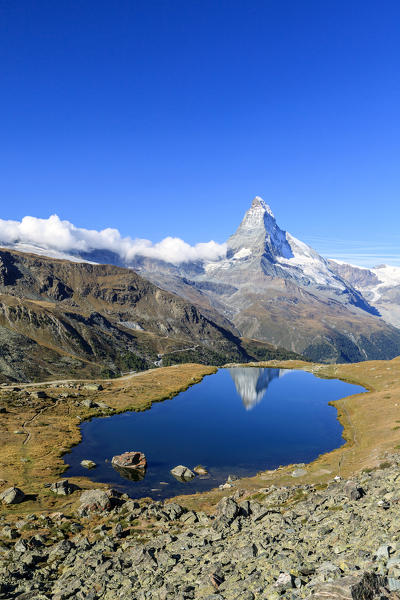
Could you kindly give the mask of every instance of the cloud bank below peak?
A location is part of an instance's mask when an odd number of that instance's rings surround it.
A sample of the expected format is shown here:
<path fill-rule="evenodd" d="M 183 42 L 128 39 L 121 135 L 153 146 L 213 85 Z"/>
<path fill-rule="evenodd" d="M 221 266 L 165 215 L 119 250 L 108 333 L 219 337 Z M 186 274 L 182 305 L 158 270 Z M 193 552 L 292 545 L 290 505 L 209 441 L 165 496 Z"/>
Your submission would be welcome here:
<path fill-rule="evenodd" d="M 226 255 L 226 244 L 219 244 L 213 241 L 191 245 L 179 238 L 173 237 L 167 237 L 156 243 L 146 239 L 135 239 L 128 237 L 122 237 L 117 229 L 109 228 L 99 231 L 76 227 L 71 222 L 61 219 L 55 214 L 46 219 L 27 216 L 20 221 L 6 220 L 0 219 L 0 245 L 12 245 L 25 244 L 38 246 L 46 250 L 73 254 L 86 253 L 95 250 L 109 250 L 119 255 L 122 260 L 128 264 L 137 256 L 143 256 L 155 259 L 160 259 L 175 264 L 198 260 L 213 261 Z"/>

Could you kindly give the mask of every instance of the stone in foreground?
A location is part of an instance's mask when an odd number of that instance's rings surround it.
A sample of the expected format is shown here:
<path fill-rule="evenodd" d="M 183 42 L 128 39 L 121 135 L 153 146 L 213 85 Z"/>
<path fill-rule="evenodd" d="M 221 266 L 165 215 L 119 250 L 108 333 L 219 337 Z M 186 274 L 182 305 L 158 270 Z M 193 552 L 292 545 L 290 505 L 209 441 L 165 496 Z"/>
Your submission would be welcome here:
<path fill-rule="evenodd" d="M 0 495 L 0 500 L 5 504 L 16 504 L 21 502 L 25 499 L 25 495 L 23 491 L 16 487 L 11 487 L 3 491 Z"/>
<path fill-rule="evenodd" d="M 145 455 L 138 451 L 129 451 L 113 457 L 111 462 L 113 467 L 124 477 L 138 482 L 144 478 L 147 466 L 147 461 Z"/>
<path fill-rule="evenodd" d="M 94 490 L 88 490 L 83 492 L 80 497 L 80 506 L 78 511 L 81 516 L 87 516 L 92 513 L 102 513 L 110 511 L 114 506 L 116 501 L 113 495 L 113 490 L 92 489 Z"/>
<path fill-rule="evenodd" d="M 316 600 L 375 600 L 375 598 L 387 597 L 384 593 L 384 578 L 374 573 L 364 573 L 359 576 L 355 576 L 351 575 L 332 582 L 322 584 L 316 589 L 312 598 Z"/>
<path fill-rule="evenodd" d="M 194 478 L 195 474 L 189 468 L 182 465 L 178 465 L 171 470 L 171 473 L 174 477 L 180 481 L 188 481 Z"/>

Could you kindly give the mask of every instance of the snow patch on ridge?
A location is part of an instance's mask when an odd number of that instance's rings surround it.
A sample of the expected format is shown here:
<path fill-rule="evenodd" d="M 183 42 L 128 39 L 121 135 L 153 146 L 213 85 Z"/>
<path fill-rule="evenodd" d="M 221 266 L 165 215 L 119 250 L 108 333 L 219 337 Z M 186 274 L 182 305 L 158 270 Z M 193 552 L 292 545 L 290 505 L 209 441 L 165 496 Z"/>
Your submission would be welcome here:
<path fill-rule="evenodd" d="M 247 248 L 242 248 L 242 249 L 235 253 L 235 254 L 232 258 L 232 260 L 239 260 L 247 257 L 251 255 L 252 253 L 251 249 Z"/>
<path fill-rule="evenodd" d="M 301 270 L 303 274 L 318 285 L 334 287 L 340 289 L 344 289 L 345 287 L 330 269 L 328 264 L 313 248 L 286 232 L 286 238 L 293 252 L 293 257 L 289 258 L 277 257 L 277 261 L 282 268 L 290 269 L 294 267 Z"/>

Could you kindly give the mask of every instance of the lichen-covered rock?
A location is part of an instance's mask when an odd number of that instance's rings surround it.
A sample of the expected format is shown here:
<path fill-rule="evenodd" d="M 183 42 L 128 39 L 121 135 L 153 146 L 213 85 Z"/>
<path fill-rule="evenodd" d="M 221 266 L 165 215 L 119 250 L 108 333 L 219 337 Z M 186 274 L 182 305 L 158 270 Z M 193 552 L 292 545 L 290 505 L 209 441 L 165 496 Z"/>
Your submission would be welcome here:
<path fill-rule="evenodd" d="M 106 512 L 111 510 L 113 506 L 113 502 L 111 494 L 101 489 L 95 489 L 93 490 L 88 490 L 83 492 L 80 497 L 80 503 L 79 514 L 82 516 L 86 516 L 92 513 L 101 513 Z"/>
<path fill-rule="evenodd" d="M 386 597 L 383 595 L 385 582 L 384 578 L 374 573 L 363 573 L 358 576 L 351 575 L 337 580 L 333 582 L 328 582 L 316 588 L 312 597 L 315 600 L 375 600 L 375 598 Z"/>
<path fill-rule="evenodd" d="M 8 505 L 13 504 L 17 504 L 21 502 L 25 499 L 25 495 L 23 491 L 17 487 L 10 487 L 2 492 L 0 495 L 0 501 Z"/>
<path fill-rule="evenodd" d="M 365 491 L 353 481 L 351 480 L 350 480 L 345 483 L 344 490 L 344 492 L 347 497 L 352 500 L 358 500 L 361 498 L 365 495 Z"/>
<path fill-rule="evenodd" d="M 232 498 L 228 497 L 223 497 L 220 501 L 217 506 L 217 513 L 219 517 L 224 519 L 228 524 L 232 523 L 235 518 L 239 515 L 240 510 L 237 504 Z"/>

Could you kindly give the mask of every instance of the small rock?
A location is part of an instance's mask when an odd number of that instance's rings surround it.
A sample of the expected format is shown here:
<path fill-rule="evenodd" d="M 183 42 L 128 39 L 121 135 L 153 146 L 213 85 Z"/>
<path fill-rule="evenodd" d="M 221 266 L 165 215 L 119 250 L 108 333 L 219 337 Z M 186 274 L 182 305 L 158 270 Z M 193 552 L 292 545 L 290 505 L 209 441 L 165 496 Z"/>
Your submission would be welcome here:
<path fill-rule="evenodd" d="M 170 471 L 173 476 L 177 479 L 181 481 L 188 481 L 194 478 L 195 474 L 189 468 L 182 465 L 179 465 L 175 467 Z"/>
<path fill-rule="evenodd" d="M 97 405 L 94 401 L 89 398 L 85 398 L 80 404 L 85 407 L 88 408 L 93 408 L 97 407 Z"/>
<path fill-rule="evenodd" d="M 97 466 L 95 462 L 91 460 L 87 459 L 85 459 L 81 461 L 80 465 L 86 468 L 89 469 L 95 468 Z"/>
<path fill-rule="evenodd" d="M 185 510 L 182 506 L 175 502 L 173 502 L 165 504 L 163 510 L 171 520 L 178 520 L 182 515 L 185 511 Z"/>
<path fill-rule="evenodd" d="M 212 584 L 215 589 L 218 589 L 220 585 L 224 582 L 224 579 L 222 575 L 218 572 L 214 572 L 210 574 L 210 580 Z"/>
<path fill-rule="evenodd" d="M 207 469 L 203 466 L 201 465 L 197 465 L 193 470 L 196 474 L 201 476 L 208 475 L 208 473 Z"/>
<path fill-rule="evenodd" d="M 283 591 L 284 590 L 293 588 L 293 582 L 292 575 L 289 573 L 281 572 L 273 586 L 276 587 L 282 590 Z"/>
<path fill-rule="evenodd" d="M 196 513 L 193 511 L 188 511 L 181 516 L 180 521 L 185 523 L 186 525 L 190 525 L 196 523 L 198 519 Z"/>
<path fill-rule="evenodd" d="M 388 579 L 388 585 L 389 591 L 394 592 L 400 592 L 400 580 L 396 578 L 390 577 Z"/>
<path fill-rule="evenodd" d="M 104 389 L 102 385 L 100 384 L 92 383 L 88 383 L 83 385 L 83 389 L 90 391 L 101 391 Z"/>
<path fill-rule="evenodd" d="M 64 479 L 59 481 L 52 484 L 51 483 L 50 489 L 52 492 L 58 495 L 69 495 L 73 493 L 74 491 L 79 489 L 79 487 L 75 485 L 70 483 L 67 479 Z"/>
<path fill-rule="evenodd" d="M 380 558 L 388 559 L 390 554 L 389 551 L 391 547 L 390 545 L 384 544 L 379 547 L 376 553 L 376 557 L 379 559 Z"/>
<path fill-rule="evenodd" d="M 26 541 L 24 539 L 20 538 L 16 543 L 14 547 L 14 550 L 18 552 L 24 552 L 28 550 L 28 546 Z"/>
<path fill-rule="evenodd" d="M 44 399 L 48 398 L 47 392 L 40 390 L 36 391 L 31 391 L 29 394 L 31 397 L 39 399 Z"/>
<path fill-rule="evenodd" d="M 344 492 L 347 497 L 352 500 L 358 500 L 364 496 L 365 494 L 364 490 L 360 487 L 353 481 L 349 480 L 350 481 L 347 481 L 344 487 Z"/>
<path fill-rule="evenodd" d="M 19 535 L 16 529 L 12 528 L 9 526 L 5 526 L 1 531 L 2 538 L 3 537 L 9 539 L 14 539 L 18 538 L 18 534 Z"/>
<path fill-rule="evenodd" d="M 134 481 L 139 481 L 144 479 L 147 466 L 147 461 L 145 456 L 143 453 L 136 451 L 129 451 L 113 457 L 111 463 L 113 467 L 121 476 Z"/>

